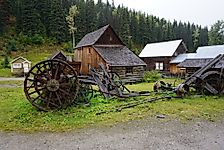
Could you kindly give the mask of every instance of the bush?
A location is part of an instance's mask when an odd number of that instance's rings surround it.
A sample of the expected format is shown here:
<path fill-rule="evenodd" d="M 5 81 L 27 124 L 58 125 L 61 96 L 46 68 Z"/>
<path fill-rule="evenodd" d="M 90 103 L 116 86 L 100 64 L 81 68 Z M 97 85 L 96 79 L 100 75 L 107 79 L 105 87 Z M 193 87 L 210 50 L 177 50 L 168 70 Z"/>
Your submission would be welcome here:
<path fill-rule="evenodd" d="M 31 43 L 33 44 L 40 45 L 44 43 L 44 39 L 41 35 L 37 34 L 35 34 L 35 35 L 31 37 Z"/>
<path fill-rule="evenodd" d="M 63 50 L 67 52 L 72 53 L 73 52 L 72 43 L 70 42 L 66 42 L 68 43 L 64 43 L 63 46 Z"/>
<path fill-rule="evenodd" d="M 154 82 L 160 79 L 161 78 L 161 74 L 157 71 L 146 71 L 144 74 L 144 81 L 147 82 Z"/>
<path fill-rule="evenodd" d="M 35 36 L 31 36 L 20 34 L 19 35 L 17 39 L 19 43 L 25 45 L 23 46 L 30 45 L 34 45 L 32 44 L 39 45 L 40 45 L 44 43 L 45 41 L 43 37 L 44 36 L 42 36 L 38 34 L 33 35 Z"/>
<path fill-rule="evenodd" d="M 3 61 L 1 63 L 1 68 L 10 68 L 9 64 L 9 60 L 7 56 L 5 56 Z"/>
<path fill-rule="evenodd" d="M 8 54 L 12 51 L 17 51 L 16 44 L 16 40 L 14 39 L 12 39 L 7 42 L 9 43 L 6 43 L 6 49 Z"/>

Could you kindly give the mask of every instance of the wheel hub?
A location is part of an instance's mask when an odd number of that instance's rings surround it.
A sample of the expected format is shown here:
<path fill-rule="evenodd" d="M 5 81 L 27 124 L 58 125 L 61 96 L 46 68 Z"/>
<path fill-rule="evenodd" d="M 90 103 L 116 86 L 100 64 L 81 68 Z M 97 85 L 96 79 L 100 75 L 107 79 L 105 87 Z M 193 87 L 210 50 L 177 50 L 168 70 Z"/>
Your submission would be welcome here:
<path fill-rule="evenodd" d="M 47 88 L 48 90 L 53 92 L 58 90 L 59 88 L 59 82 L 57 80 L 53 79 L 47 82 Z"/>

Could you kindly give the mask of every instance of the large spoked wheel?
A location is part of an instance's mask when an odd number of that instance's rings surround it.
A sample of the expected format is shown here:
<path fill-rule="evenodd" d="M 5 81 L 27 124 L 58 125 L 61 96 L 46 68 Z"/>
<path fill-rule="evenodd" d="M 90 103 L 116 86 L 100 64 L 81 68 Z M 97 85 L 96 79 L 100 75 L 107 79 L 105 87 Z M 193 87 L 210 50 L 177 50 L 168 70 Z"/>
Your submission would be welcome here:
<path fill-rule="evenodd" d="M 76 72 L 70 65 L 63 61 L 57 60 L 46 60 L 48 61 L 43 61 L 37 64 L 31 68 L 26 77 L 24 83 L 24 91 L 27 98 L 30 102 L 32 105 L 41 110 L 46 111 L 57 109 L 64 108 L 72 104 L 76 98 L 79 90 L 79 83 Z"/>
<path fill-rule="evenodd" d="M 217 71 L 210 71 L 208 72 L 203 75 L 202 76 L 203 83 L 204 87 L 203 91 L 204 93 L 217 94 L 224 94 L 224 74 L 221 73 Z"/>

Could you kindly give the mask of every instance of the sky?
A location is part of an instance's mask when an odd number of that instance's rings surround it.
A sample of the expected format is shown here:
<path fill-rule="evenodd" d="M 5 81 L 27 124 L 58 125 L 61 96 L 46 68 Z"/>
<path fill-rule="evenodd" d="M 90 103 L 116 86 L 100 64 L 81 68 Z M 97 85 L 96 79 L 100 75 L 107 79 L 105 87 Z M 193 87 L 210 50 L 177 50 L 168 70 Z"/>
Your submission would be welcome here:
<path fill-rule="evenodd" d="M 184 22 L 188 22 L 201 25 L 210 27 L 213 24 L 217 22 L 217 20 L 224 20 L 224 0 L 114 0 L 115 6 L 119 6 L 117 5 L 122 4 L 126 6 L 131 9 L 135 9 L 137 11 L 141 11 L 147 13 L 147 14 L 156 16 L 162 18 L 166 18 L 164 19 L 169 20 L 172 22 L 175 18 L 175 20 Z M 109 0 L 110 4 L 113 0 Z M 102 0 L 102 1 L 106 2 L 106 0 Z"/>

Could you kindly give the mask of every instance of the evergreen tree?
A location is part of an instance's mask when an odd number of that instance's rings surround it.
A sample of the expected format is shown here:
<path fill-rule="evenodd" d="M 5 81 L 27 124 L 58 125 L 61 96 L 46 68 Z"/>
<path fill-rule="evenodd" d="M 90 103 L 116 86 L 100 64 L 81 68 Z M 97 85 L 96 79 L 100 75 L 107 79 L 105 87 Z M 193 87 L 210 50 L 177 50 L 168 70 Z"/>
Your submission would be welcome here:
<path fill-rule="evenodd" d="M 5 32 L 6 27 L 9 22 L 10 14 L 10 4 L 8 0 L 0 0 L 0 34 L 3 34 L 4 30 Z"/>
<path fill-rule="evenodd" d="M 66 40 L 67 38 L 67 33 L 68 29 L 66 24 L 65 15 L 61 6 L 61 1 L 59 0 L 52 0 L 51 3 L 51 13 L 49 17 L 49 36 L 54 37 L 56 40 L 56 42 L 60 43 Z"/>
<path fill-rule="evenodd" d="M 21 20 L 22 18 L 21 24 L 22 22 L 22 31 L 24 34 L 31 35 L 31 36 L 37 34 L 45 34 L 45 28 L 42 22 L 41 23 L 41 18 L 40 13 L 39 15 L 36 5 L 37 7 L 38 0 L 32 0 L 34 1 L 27 0 L 23 0 L 22 16 Z"/>
<path fill-rule="evenodd" d="M 219 20 L 218 22 L 213 25 L 212 26 L 210 31 L 209 32 L 209 45 L 213 45 L 224 44 L 224 23 L 223 19 L 222 21 Z"/>

